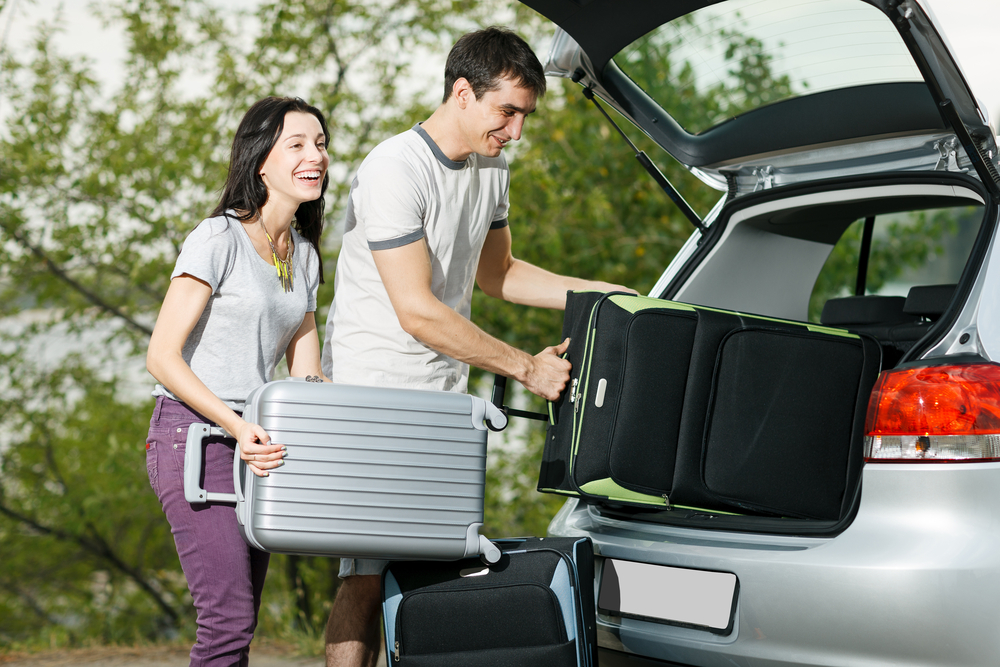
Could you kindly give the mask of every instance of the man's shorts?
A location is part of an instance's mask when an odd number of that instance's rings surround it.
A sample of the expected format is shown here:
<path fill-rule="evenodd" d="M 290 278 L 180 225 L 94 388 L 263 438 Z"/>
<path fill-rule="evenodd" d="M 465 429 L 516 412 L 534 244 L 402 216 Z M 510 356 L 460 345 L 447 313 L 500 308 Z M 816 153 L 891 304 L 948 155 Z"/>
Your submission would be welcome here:
<path fill-rule="evenodd" d="M 384 560 L 364 559 L 357 559 L 341 558 L 340 563 L 339 578 L 344 579 L 353 576 L 380 575 L 389 561 Z"/>

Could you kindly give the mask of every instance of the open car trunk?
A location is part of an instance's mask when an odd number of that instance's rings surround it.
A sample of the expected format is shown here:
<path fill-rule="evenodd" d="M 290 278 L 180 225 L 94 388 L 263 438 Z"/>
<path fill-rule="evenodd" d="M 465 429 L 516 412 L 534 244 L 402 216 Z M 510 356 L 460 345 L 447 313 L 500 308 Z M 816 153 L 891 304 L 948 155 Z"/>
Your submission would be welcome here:
<path fill-rule="evenodd" d="M 952 303 L 964 303 L 986 251 L 995 220 L 983 221 L 989 196 L 977 180 L 964 176 L 910 174 L 764 192 L 726 205 L 698 251 L 668 267 L 667 288 L 655 298 L 621 294 L 575 293 L 568 300 L 562 336 L 572 339 L 567 358 L 573 363 L 571 387 L 550 409 L 550 420 L 538 489 L 582 498 L 607 515 L 704 528 L 799 534 L 832 534 L 850 525 L 859 498 L 866 446 L 865 421 L 871 389 L 880 371 L 916 357 L 936 342 L 954 319 Z M 923 238 L 924 249 L 916 251 L 931 267 L 893 273 L 886 262 L 904 263 L 900 248 Z M 855 232 L 864 226 L 885 230 L 859 249 Z M 809 317 L 810 301 L 821 310 Z"/>

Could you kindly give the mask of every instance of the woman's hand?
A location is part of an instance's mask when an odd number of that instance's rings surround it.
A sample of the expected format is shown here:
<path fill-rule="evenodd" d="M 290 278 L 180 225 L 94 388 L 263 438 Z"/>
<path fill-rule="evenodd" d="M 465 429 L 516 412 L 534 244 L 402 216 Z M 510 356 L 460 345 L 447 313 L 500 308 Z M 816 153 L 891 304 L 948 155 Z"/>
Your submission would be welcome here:
<path fill-rule="evenodd" d="M 284 445 L 271 444 L 270 438 L 264 429 L 255 423 L 243 422 L 236 435 L 238 444 L 240 457 L 246 462 L 253 473 L 259 476 L 268 476 L 268 471 L 283 465 L 286 452 Z"/>

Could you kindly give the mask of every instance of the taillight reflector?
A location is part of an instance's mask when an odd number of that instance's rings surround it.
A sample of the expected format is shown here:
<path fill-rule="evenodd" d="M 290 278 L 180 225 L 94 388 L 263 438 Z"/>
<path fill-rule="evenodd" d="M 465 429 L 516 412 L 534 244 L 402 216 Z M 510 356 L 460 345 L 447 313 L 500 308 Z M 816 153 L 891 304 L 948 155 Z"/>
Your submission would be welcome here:
<path fill-rule="evenodd" d="M 866 420 L 866 460 L 871 461 L 924 461 L 931 462 L 1000 460 L 1000 364 L 967 364 L 891 370 L 881 374 L 871 395 Z"/>

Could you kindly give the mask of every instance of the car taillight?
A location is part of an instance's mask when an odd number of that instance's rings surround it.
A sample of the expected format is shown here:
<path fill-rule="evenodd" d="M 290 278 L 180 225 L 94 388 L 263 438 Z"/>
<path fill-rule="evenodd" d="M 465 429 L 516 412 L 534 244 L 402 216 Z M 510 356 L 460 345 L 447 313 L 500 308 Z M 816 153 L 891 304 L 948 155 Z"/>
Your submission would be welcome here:
<path fill-rule="evenodd" d="M 870 398 L 866 421 L 865 457 L 867 462 L 967 462 L 1000 460 L 1000 365 L 984 363 L 889 370 L 881 373 Z"/>

